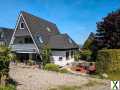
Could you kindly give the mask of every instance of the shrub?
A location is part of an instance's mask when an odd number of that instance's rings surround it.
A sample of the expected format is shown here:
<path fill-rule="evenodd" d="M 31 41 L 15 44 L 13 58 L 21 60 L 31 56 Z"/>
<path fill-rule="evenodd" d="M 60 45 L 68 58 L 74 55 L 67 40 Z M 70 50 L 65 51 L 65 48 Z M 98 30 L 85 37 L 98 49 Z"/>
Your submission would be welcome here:
<path fill-rule="evenodd" d="M 4 86 L 0 86 L 0 90 L 16 90 L 15 86 L 13 85 L 8 85 Z"/>
<path fill-rule="evenodd" d="M 77 51 L 74 53 L 74 57 L 75 61 L 79 61 L 80 59 L 80 53 L 81 52 Z"/>
<path fill-rule="evenodd" d="M 96 65 L 97 73 L 106 73 L 115 72 L 116 70 L 116 72 L 120 71 L 120 49 L 105 49 L 107 50 L 102 50 L 98 51 L 98 53 L 96 61 Z"/>
<path fill-rule="evenodd" d="M 46 64 L 44 68 L 46 70 L 50 71 L 54 71 L 59 72 L 59 66 L 58 65 L 49 63 L 50 64 Z"/>
<path fill-rule="evenodd" d="M 65 69 L 60 69 L 59 73 L 60 72 L 61 73 L 68 73 L 69 71 L 68 70 L 64 68 Z"/>
<path fill-rule="evenodd" d="M 89 50 L 85 50 L 83 51 L 82 51 L 80 55 L 81 55 L 81 59 L 86 60 L 90 60 L 92 52 Z"/>
<path fill-rule="evenodd" d="M 51 57 L 50 59 L 51 54 L 51 50 L 49 46 L 50 45 L 45 44 L 44 46 L 43 44 L 42 53 L 41 51 L 43 62 L 43 66 L 47 65 L 46 64 L 51 62 Z"/>

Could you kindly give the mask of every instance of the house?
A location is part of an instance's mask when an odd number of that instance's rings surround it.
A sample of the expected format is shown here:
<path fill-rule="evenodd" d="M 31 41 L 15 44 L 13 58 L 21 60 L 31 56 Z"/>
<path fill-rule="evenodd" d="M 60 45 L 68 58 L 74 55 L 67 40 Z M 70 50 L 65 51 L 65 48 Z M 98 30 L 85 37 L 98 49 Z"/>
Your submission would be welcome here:
<path fill-rule="evenodd" d="M 43 46 L 47 44 L 51 50 L 52 52 L 51 59 L 52 57 L 52 62 L 61 66 L 63 66 L 70 63 L 74 61 L 74 56 L 75 52 L 79 49 L 79 46 L 66 34 L 61 34 L 58 29 L 56 25 L 53 23 L 43 19 L 35 16 L 23 11 L 21 11 L 18 18 L 14 32 L 12 35 L 9 45 L 14 53 L 15 53 L 20 60 L 23 61 L 31 59 L 36 61 L 37 62 L 42 62 L 42 58 L 41 53 Z"/>
<path fill-rule="evenodd" d="M 1 27 L 0 30 L 0 45 L 4 45 L 8 46 L 9 44 L 14 31 L 14 29 L 4 28 Z"/>

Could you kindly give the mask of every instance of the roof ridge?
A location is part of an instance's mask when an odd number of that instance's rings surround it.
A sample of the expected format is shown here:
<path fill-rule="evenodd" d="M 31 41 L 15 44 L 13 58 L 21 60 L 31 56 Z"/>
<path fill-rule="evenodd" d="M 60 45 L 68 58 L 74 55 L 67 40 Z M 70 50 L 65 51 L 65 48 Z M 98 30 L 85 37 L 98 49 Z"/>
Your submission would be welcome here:
<path fill-rule="evenodd" d="M 45 22 L 50 23 L 56 25 L 56 24 L 50 21 L 43 18 L 39 17 L 36 15 L 34 15 L 30 13 L 25 11 L 21 11 L 20 13 L 24 16 L 23 14 L 26 14 L 33 17 L 37 19 L 42 20 Z"/>

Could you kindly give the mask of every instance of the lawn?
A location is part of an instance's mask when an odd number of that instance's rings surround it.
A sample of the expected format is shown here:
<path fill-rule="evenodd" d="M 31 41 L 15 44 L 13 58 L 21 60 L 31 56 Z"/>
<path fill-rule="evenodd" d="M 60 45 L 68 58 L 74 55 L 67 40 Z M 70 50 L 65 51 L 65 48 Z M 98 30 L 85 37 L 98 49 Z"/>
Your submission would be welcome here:
<path fill-rule="evenodd" d="M 13 85 L 9 85 L 5 86 L 0 86 L 0 90 L 16 90 L 15 86 Z"/>
<path fill-rule="evenodd" d="M 110 80 L 120 80 L 120 72 L 116 72 L 112 73 L 109 73 L 108 75 Z"/>
<path fill-rule="evenodd" d="M 90 80 L 89 82 L 81 86 L 71 86 L 67 85 L 69 86 L 65 85 L 59 86 L 47 89 L 50 90 L 83 90 L 83 88 L 88 87 L 86 88 L 90 87 L 94 87 L 96 85 L 100 85 L 104 84 L 104 83 L 96 81 Z"/>

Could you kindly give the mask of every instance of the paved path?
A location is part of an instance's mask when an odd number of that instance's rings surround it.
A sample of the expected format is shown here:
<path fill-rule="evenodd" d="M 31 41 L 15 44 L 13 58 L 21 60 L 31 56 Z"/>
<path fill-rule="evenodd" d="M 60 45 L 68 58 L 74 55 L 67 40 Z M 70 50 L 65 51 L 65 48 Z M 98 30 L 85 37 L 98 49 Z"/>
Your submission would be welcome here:
<path fill-rule="evenodd" d="M 68 85 L 73 86 L 71 85 L 76 86 L 74 85 L 78 86 L 81 86 L 89 82 L 90 79 L 91 81 L 91 78 L 87 77 L 79 76 L 64 74 L 57 73 L 53 72 L 44 71 L 36 68 L 31 67 L 27 67 L 23 65 L 20 65 L 20 64 L 16 66 L 14 65 L 10 65 L 10 70 L 9 74 L 11 78 L 15 80 L 17 83 L 18 81 L 17 90 L 47 90 L 49 87 L 63 85 Z M 104 84 L 104 85 L 96 87 L 90 88 L 82 88 L 85 90 L 108 90 L 111 88 L 107 88 L 110 86 L 108 84 Z M 96 88 L 98 89 L 95 89 Z"/>

